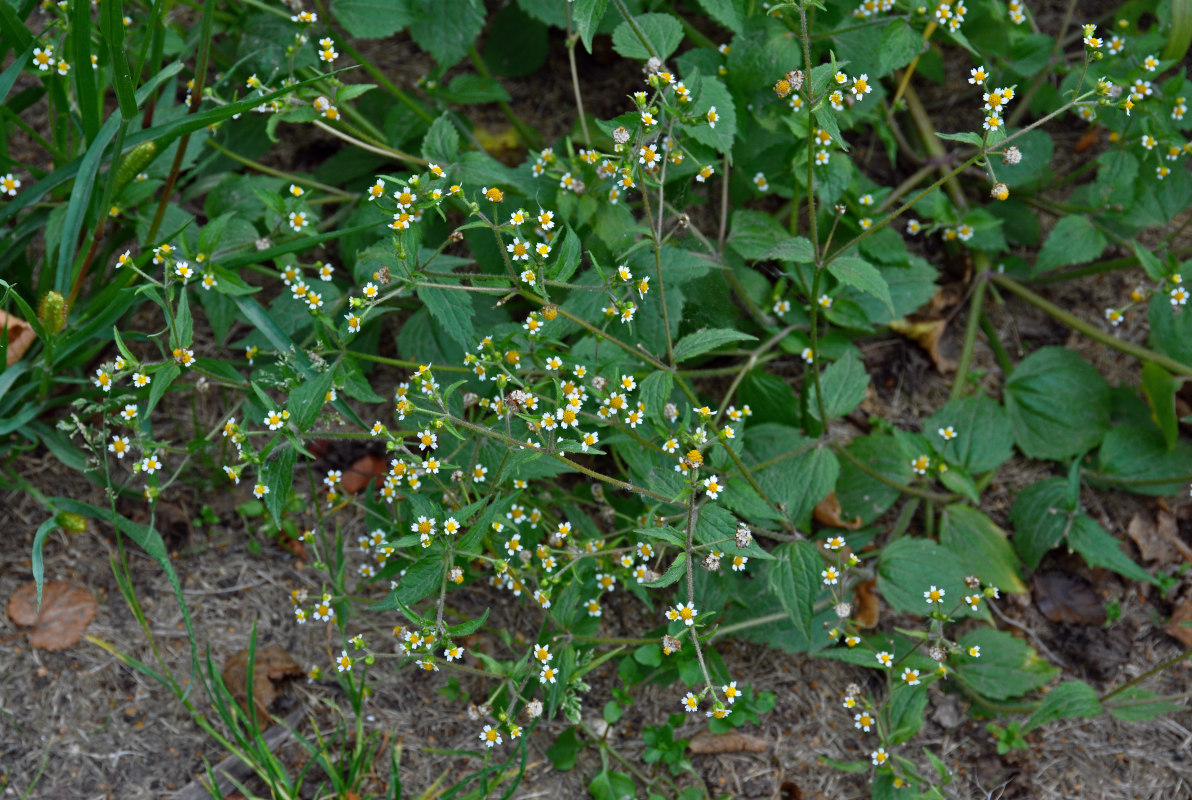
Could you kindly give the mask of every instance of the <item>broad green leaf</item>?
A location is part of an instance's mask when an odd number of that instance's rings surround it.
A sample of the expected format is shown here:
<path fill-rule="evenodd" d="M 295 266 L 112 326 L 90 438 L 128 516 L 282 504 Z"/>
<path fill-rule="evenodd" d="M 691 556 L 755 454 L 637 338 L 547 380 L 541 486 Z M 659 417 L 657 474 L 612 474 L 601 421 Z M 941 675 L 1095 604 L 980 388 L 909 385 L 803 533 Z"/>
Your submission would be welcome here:
<path fill-rule="evenodd" d="M 1143 246 L 1136 241 L 1132 241 L 1131 246 L 1136 256 L 1147 275 L 1147 277 L 1154 281 L 1161 281 L 1166 279 L 1166 271 L 1161 260 Z"/>
<path fill-rule="evenodd" d="M 702 77 L 699 95 L 692 110 L 704 120 L 687 127 L 687 131 L 693 139 L 722 153 L 730 153 L 737 130 L 737 114 L 733 98 L 720 80 L 713 77 Z M 705 120 L 707 114 L 714 106 L 718 117 L 714 126 Z"/>
<path fill-rule="evenodd" d="M 492 17 L 486 30 L 483 58 L 492 73 L 512 78 L 525 77 L 537 71 L 546 61 L 550 46 L 547 26 L 537 19 L 531 17 L 516 3 L 510 3 Z"/>
<path fill-rule="evenodd" d="M 1055 225 L 1044 244 L 1036 261 L 1035 269 L 1036 275 L 1063 266 L 1086 263 L 1098 257 L 1108 243 L 1105 237 L 1087 217 L 1077 214 L 1064 217 Z"/>
<path fill-rule="evenodd" d="M 406 570 L 405 574 L 400 577 L 397 587 L 392 590 L 386 599 L 367 607 L 371 611 L 387 611 L 398 610 L 400 604 L 409 606 L 439 590 L 446 574 L 446 567 L 442 555 L 437 552 L 428 552 Z"/>
<path fill-rule="evenodd" d="M 664 413 L 665 405 L 669 399 L 673 386 L 673 374 L 668 370 L 656 370 L 643 379 L 639 386 L 639 396 L 641 401 L 645 406 L 647 419 L 661 419 Z"/>
<path fill-rule="evenodd" d="M 836 278 L 843 283 L 875 297 L 885 305 L 892 316 L 895 312 L 889 286 L 881 272 L 865 260 L 852 256 L 845 256 L 832 260 L 828 266 L 828 271 Z"/>
<path fill-rule="evenodd" d="M 459 134 L 449 114 L 445 112 L 433 122 L 423 141 L 422 150 L 423 156 L 432 162 L 438 162 L 442 166 L 446 167 L 457 159 L 459 151 Z"/>
<path fill-rule="evenodd" d="M 828 366 L 821 375 L 820 383 L 823 387 L 824 409 L 830 420 L 846 415 L 859 405 L 864 398 L 869 381 L 864 365 L 853 350 L 848 350 L 842 358 Z M 813 383 L 809 390 L 807 409 L 810 415 L 820 422 L 820 408 L 817 399 L 817 388 Z"/>
<path fill-rule="evenodd" d="M 1188 484 L 1188 475 L 1192 473 L 1192 444 L 1180 439 L 1170 451 L 1160 432 L 1155 429 L 1124 425 L 1115 427 L 1105 437 L 1098 455 L 1099 470 L 1095 480 L 1140 494 L 1151 495 L 1172 495 L 1182 493 Z"/>
<path fill-rule="evenodd" d="M 830 135 L 833 142 L 841 149 L 847 152 L 849 148 L 844 141 L 841 135 L 834 111 L 830 108 L 825 106 L 819 108 L 814 111 L 814 117 L 819 126 Z"/>
<path fill-rule="evenodd" d="M 742 33 L 744 29 L 744 21 L 747 3 L 742 0 L 698 0 L 699 4 L 708 15 L 721 25 L 734 33 Z"/>
<path fill-rule="evenodd" d="M 766 564 L 766 578 L 769 589 L 776 596 L 798 632 L 807 639 L 811 638 L 815 602 L 821 590 L 821 573 L 824 563 L 815 546 L 807 541 L 798 541 L 780 545 L 772 551 L 776 560 Z"/>
<path fill-rule="evenodd" d="M 476 339 L 473 321 L 475 314 L 472 293 L 460 290 L 435 288 L 420 285 L 416 288 L 418 297 L 441 326 L 443 331 L 467 351 L 475 345 Z"/>
<path fill-rule="evenodd" d="M 924 423 L 925 433 L 947 462 L 960 465 L 972 473 L 985 472 L 1000 466 L 1012 456 L 1014 441 L 1013 432 L 1005 410 L 998 402 L 982 393 L 948 403 Z M 946 441 L 938 431 L 952 427 L 956 437 Z"/>
<path fill-rule="evenodd" d="M 770 499 L 783 508 L 789 519 L 798 520 L 809 514 L 817 503 L 826 496 L 836 482 L 840 469 L 835 453 L 809 439 L 790 427 L 768 423 L 749 425 L 744 440 L 745 450 L 741 458 L 750 468 L 754 478 Z"/>
<path fill-rule="evenodd" d="M 1178 705 L 1152 691 L 1136 686 L 1125 690 L 1104 702 L 1103 706 L 1113 717 L 1126 721 L 1149 721 L 1163 714 L 1184 710 L 1184 706 Z"/>
<path fill-rule="evenodd" d="M 923 36 L 904 20 L 899 19 L 890 23 L 883 32 L 879 55 L 882 74 L 888 74 L 909 64 L 924 48 Z"/>
<path fill-rule="evenodd" d="M 308 430 L 318 417 L 326 402 L 326 397 L 333 384 L 334 374 L 333 369 L 328 369 L 313 378 L 304 381 L 290 393 L 287 405 L 293 416 L 295 425 L 302 431 Z"/>
<path fill-rule="evenodd" d="M 285 505 L 290 495 L 294 482 L 294 468 L 298 452 L 287 442 L 283 442 L 274 451 L 272 455 L 260 468 L 262 484 L 269 490 L 264 497 L 264 503 L 275 525 L 280 526 Z"/>
<path fill-rule="evenodd" d="M 938 133 L 937 131 L 936 136 L 941 139 L 952 141 L 959 141 L 976 147 L 980 147 L 983 141 L 981 135 L 970 132 L 946 133 Z"/>
<path fill-rule="evenodd" d="M 508 93 L 500 83 L 494 79 L 472 74 L 461 74 L 452 79 L 449 85 L 440 91 L 442 98 L 448 102 L 462 104 L 473 104 L 507 101 L 511 98 Z"/>
<path fill-rule="evenodd" d="M 1103 709 L 1096 690 L 1081 680 L 1069 680 L 1061 683 L 1047 692 L 1040 707 L 1035 711 L 1020 732 L 1024 735 L 1049 722 L 1064 719 L 1096 717 L 1102 713 Z"/>
<path fill-rule="evenodd" d="M 850 519 L 859 516 L 865 524 L 870 524 L 888 510 L 902 496 L 898 489 L 876 479 L 847 460 L 842 459 L 840 473 L 835 488 L 836 498 L 841 505 L 843 518 Z M 910 466 L 912 456 L 905 453 L 894 437 L 887 434 L 875 434 L 856 438 L 846 448 L 848 452 L 876 473 L 901 483 L 909 483 L 914 476 Z"/>
<path fill-rule="evenodd" d="M 1171 304 L 1167 294 L 1157 292 L 1151 299 L 1148 306 L 1149 340 L 1151 348 L 1184 364 L 1192 364 L 1192 309 L 1177 311 Z"/>
<path fill-rule="evenodd" d="M 676 50 L 683 38 L 683 29 L 678 19 L 674 15 L 663 13 L 646 13 L 634 17 L 632 25 L 627 21 L 620 24 L 613 32 L 613 48 L 622 57 L 646 60 L 654 56 L 665 61 Z M 643 40 L 643 36 L 648 45 Z"/>
<path fill-rule="evenodd" d="M 757 337 L 730 329 L 704 329 L 688 335 L 677 342 L 674 347 L 674 355 L 676 363 L 701 355 L 729 343 L 750 340 L 755 341 Z"/>
<path fill-rule="evenodd" d="M 387 38 L 399 32 L 413 22 L 417 15 L 410 0 L 335 0 L 331 8 L 335 17 L 348 33 L 354 37 L 365 39 L 376 39 Z"/>
<path fill-rule="evenodd" d="M 761 368 L 757 368 L 749 371 L 742 380 L 737 393 L 738 401 L 743 405 L 747 405 L 752 413 L 750 419 L 751 424 L 769 422 L 796 427 L 800 425 L 800 413 L 798 397 L 788 381 Z"/>
<path fill-rule="evenodd" d="M 484 5 L 480 0 L 414 0 L 414 6 L 417 10 L 417 17 L 409 23 L 409 34 L 421 48 L 432 55 L 442 68 L 452 67 L 466 56 L 469 48 L 483 29 L 485 21 Z"/>
<path fill-rule="evenodd" d="M 1175 394 L 1180 385 L 1166 369 L 1152 362 L 1145 362 L 1142 368 L 1141 381 L 1143 391 L 1152 410 L 1152 417 L 1159 427 L 1169 451 L 1176 446 L 1178 435 L 1178 421 L 1175 405 Z"/>
<path fill-rule="evenodd" d="M 973 573 L 979 577 L 984 584 L 996 586 L 1004 592 L 1022 593 L 1027 589 L 1020 577 L 1019 561 L 1005 533 L 984 513 L 974 508 L 953 503 L 944 509 L 940 523 L 940 544 L 955 554 L 958 558 L 971 564 Z"/>
<path fill-rule="evenodd" d="M 579 265 L 581 260 L 581 244 L 579 236 L 567 225 L 562 240 L 558 248 L 558 253 L 550 268 L 549 276 L 551 280 L 561 281 L 565 282 L 571 279 Z"/>
<path fill-rule="evenodd" d="M 763 254 L 761 258 L 809 264 L 815 261 L 815 252 L 812 243 L 805 237 L 788 235 Z"/>
<path fill-rule="evenodd" d="M 771 250 L 788 241 L 791 237 L 777 222 L 772 215 L 750 210 L 735 210 L 732 215 L 729 236 L 726 243 L 744 259 L 760 259 L 771 258 L 768 254 Z"/>
<path fill-rule="evenodd" d="M 885 711 L 888 722 L 888 743 L 899 744 L 907 742 L 919 731 L 923 724 L 928 697 L 927 689 L 923 686 L 911 686 L 900 682 L 890 693 Z"/>
<path fill-rule="evenodd" d="M 963 579 L 971 572 L 968 559 L 962 559 L 949 550 L 930 540 L 903 537 L 884 548 L 880 555 L 877 570 L 877 586 L 886 601 L 896 611 L 925 616 L 933 609 L 923 596 L 932 585 L 945 591 L 944 605 L 949 608 L 969 592 Z M 956 616 L 973 614 L 968 607 L 961 604 Z"/>
<path fill-rule="evenodd" d="M 660 588 L 672 585 L 685 575 L 687 571 L 687 557 L 685 552 L 679 552 L 665 573 L 656 580 L 643 584 L 650 588 Z"/>
<path fill-rule="evenodd" d="M 1029 457 L 1044 459 L 1064 459 L 1087 451 L 1098 445 L 1109 427 L 1109 387 L 1096 369 L 1074 352 L 1056 347 L 1048 347 L 1031 354 L 1016 367 L 1005 385 L 1004 396 L 1006 407 L 1019 448 Z"/>
<path fill-rule="evenodd" d="M 1157 580 L 1144 570 L 1122 551 L 1120 542 L 1104 530 L 1099 523 L 1084 514 L 1075 517 L 1067 533 L 1067 540 L 1071 549 L 1079 553 L 1091 566 L 1107 568 L 1132 580 L 1157 584 Z"/>
<path fill-rule="evenodd" d="M 1044 555 L 1063 541 L 1074 510 L 1067 504 L 1067 485 L 1065 479 L 1057 477 L 1034 483 L 1020 491 L 1009 516 L 1014 526 L 1013 545 L 1027 567 L 1032 570 L 1036 569 Z"/>
<path fill-rule="evenodd" d="M 596 775 L 588 786 L 588 790 L 594 800 L 625 800 L 625 798 L 635 798 L 637 794 L 635 785 L 631 777 L 627 774 L 613 771 L 603 770 Z"/>
<path fill-rule="evenodd" d="M 608 0 L 574 0 L 571 11 L 573 24 L 588 52 L 592 53 L 592 41 L 607 8 Z"/>
<path fill-rule="evenodd" d="M 980 628 L 963 635 L 959 641 L 965 653 L 973 646 L 980 646 L 980 657 L 975 659 L 964 656 L 953 667 L 953 675 L 971 689 L 992 700 L 1004 700 L 1024 695 L 1049 683 L 1060 670 L 1044 662 L 1025 642 L 1009 633 L 991 628 Z"/>

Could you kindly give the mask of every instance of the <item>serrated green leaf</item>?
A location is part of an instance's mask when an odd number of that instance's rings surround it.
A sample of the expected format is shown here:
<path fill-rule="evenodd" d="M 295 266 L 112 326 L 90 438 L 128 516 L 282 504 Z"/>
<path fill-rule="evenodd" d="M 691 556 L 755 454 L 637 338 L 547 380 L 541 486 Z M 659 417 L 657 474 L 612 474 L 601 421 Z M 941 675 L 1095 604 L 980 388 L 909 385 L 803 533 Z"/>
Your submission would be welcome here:
<path fill-rule="evenodd" d="M 481 0 L 415 0 L 414 5 L 418 15 L 409 23 L 409 31 L 412 38 L 444 68 L 452 67 L 466 56 L 469 49 L 483 29 L 485 21 L 485 10 Z"/>
<path fill-rule="evenodd" d="M 1158 585 L 1158 581 L 1138 565 L 1122 551 L 1120 542 L 1104 530 L 1099 523 L 1084 514 L 1076 515 L 1067 533 L 1067 540 L 1071 549 L 1079 553 L 1091 566 L 1107 568 L 1132 580 L 1150 583 Z"/>
<path fill-rule="evenodd" d="M 889 285 L 879 270 L 863 259 L 851 256 L 845 256 L 832 260 L 828 266 L 828 271 L 838 280 L 874 297 L 883 303 L 892 316 L 895 312 Z"/>
<path fill-rule="evenodd" d="M 335 17 L 349 34 L 356 38 L 369 39 L 387 38 L 399 32 L 409 25 L 417 16 L 409 0 L 335 0 L 331 8 Z"/>
<path fill-rule="evenodd" d="M 1012 456 L 1014 443 L 1013 430 L 1005 410 L 997 401 L 982 393 L 950 402 L 923 423 L 925 433 L 948 463 L 958 464 L 974 474 L 998 468 Z M 954 439 L 944 440 L 938 431 L 950 427 L 956 434 Z"/>
<path fill-rule="evenodd" d="M 446 568 L 442 555 L 434 551 L 424 555 L 406 570 L 405 574 L 401 577 L 397 587 L 392 590 L 386 599 L 367 607 L 371 611 L 390 611 L 399 609 L 399 603 L 409 606 L 439 590 L 446 572 Z"/>
<path fill-rule="evenodd" d="M 769 590 L 777 598 L 798 632 L 809 640 L 812 635 L 812 620 L 814 616 L 814 605 L 822 587 L 820 574 L 823 568 L 823 562 L 815 546 L 806 540 L 781 544 L 771 552 L 776 558 L 765 565 L 765 576 Z"/>
<path fill-rule="evenodd" d="M 980 646 L 980 657 L 975 659 L 963 657 L 953 665 L 953 674 L 967 686 L 981 695 L 994 700 L 1004 700 L 1024 695 L 1049 683 L 1060 670 L 1045 662 L 1025 643 L 1008 632 L 989 628 L 980 628 L 963 635 L 959 641 L 965 653 L 973 646 Z"/>
<path fill-rule="evenodd" d="M 729 343 L 748 340 L 755 341 L 757 337 L 730 329 L 723 328 L 719 329 L 705 329 L 689 334 L 674 345 L 674 355 L 676 363 L 701 355 Z"/>
<path fill-rule="evenodd" d="M 475 311 L 471 293 L 466 291 L 438 288 L 419 285 L 416 290 L 418 297 L 441 326 L 443 331 L 467 351 L 475 345 L 476 339 L 474 324 Z"/>
<path fill-rule="evenodd" d="M 678 581 L 687 571 L 687 557 L 685 552 L 678 553 L 665 573 L 656 580 L 644 583 L 643 585 L 650 588 L 660 588 L 672 585 Z"/>
<path fill-rule="evenodd" d="M 664 60 L 670 57 L 678 47 L 683 37 L 682 25 L 674 15 L 662 13 L 647 13 L 635 16 L 632 25 L 627 21 L 620 24 L 613 32 L 613 48 L 622 57 L 645 60 L 654 57 Z"/>
<path fill-rule="evenodd" d="M 887 741 L 892 744 L 899 744 L 910 741 L 923 725 L 928 697 L 926 688 L 922 686 L 911 686 L 900 682 L 890 693 L 885 711 L 888 723 L 887 728 Z"/>
<path fill-rule="evenodd" d="M 925 615 L 933 608 L 925 600 L 924 593 L 933 585 L 945 591 L 945 602 L 951 602 L 951 598 L 958 600 L 968 593 L 964 579 L 969 572 L 968 561 L 930 540 L 904 537 L 888 545 L 880 554 L 877 571 L 878 589 L 889 605 L 897 611 Z M 970 614 L 969 608 L 962 606 L 957 615 Z"/>
<path fill-rule="evenodd" d="M 282 443 L 275 450 L 273 455 L 260 468 L 262 484 L 269 490 L 264 497 L 264 503 L 275 525 L 280 527 L 286 502 L 288 501 L 294 481 L 294 468 L 297 457 L 297 451 L 287 443 Z"/>
<path fill-rule="evenodd" d="M 432 123 L 423 141 L 422 150 L 423 156 L 431 162 L 436 162 L 443 166 L 449 165 L 457 159 L 459 152 L 459 134 L 449 114 L 445 112 Z"/>
<path fill-rule="evenodd" d="M 1085 452 L 1098 445 L 1109 427 L 1109 387 L 1096 369 L 1074 352 L 1056 347 L 1048 347 L 1031 354 L 1016 367 L 1005 386 L 1004 395 L 1007 410 L 1018 446 L 1028 457 L 1060 460 Z"/>
<path fill-rule="evenodd" d="M 842 358 L 828 366 L 822 373 L 820 383 L 823 388 L 824 409 L 830 420 L 846 415 L 859 405 L 864 398 L 869 381 L 864 365 L 854 351 L 848 350 Z M 820 422 L 820 408 L 817 400 L 818 390 L 813 383 L 809 389 L 807 409 L 809 415 Z"/>
<path fill-rule="evenodd" d="M 1035 273 L 1039 274 L 1063 266 L 1086 263 L 1098 257 L 1104 249 L 1107 243 L 1105 236 L 1088 218 L 1078 214 L 1073 214 L 1064 217 L 1055 225 L 1039 253 L 1035 266 Z"/>
<path fill-rule="evenodd" d="M 1178 437 L 1178 421 L 1175 404 L 1175 394 L 1180 385 L 1166 369 L 1152 362 L 1145 362 L 1141 372 L 1141 384 L 1152 413 L 1152 418 L 1157 424 L 1164 437 L 1168 451 L 1172 450 L 1176 445 Z"/>
<path fill-rule="evenodd" d="M 1183 710 L 1184 706 L 1178 705 L 1152 691 L 1134 686 L 1103 702 L 1103 706 L 1113 717 L 1126 721 L 1150 721 L 1163 714 L 1175 712 Z"/>
<path fill-rule="evenodd" d="M 841 135 L 834 111 L 829 107 L 823 106 L 814 110 L 814 117 L 817 123 L 822 129 L 828 133 L 834 143 L 843 151 L 848 152 L 848 147 Z"/>
<path fill-rule="evenodd" d="M 1113 428 L 1105 437 L 1098 455 L 1099 470 L 1094 481 L 1105 483 L 1140 494 L 1161 496 L 1182 493 L 1187 485 L 1187 475 L 1192 473 L 1192 444 L 1180 439 L 1170 451 L 1161 433 L 1153 428 L 1124 425 Z"/>
<path fill-rule="evenodd" d="M 687 127 L 689 135 L 697 141 L 725 154 L 731 152 L 738 125 L 735 104 L 732 96 L 722 82 L 717 78 L 704 76 L 702 80 L 698 98 L 694 104 L 693 111 L 702 117 L 703 121 Z M 717 118 L 714 127 L 706 121 L 707 114 L 712 107 L 716 109 Z"/>
<path fill-rule="evenodd" d="M 997 586 L 1002 591 L 1012 593 L 1023 593 L 1027 589 L 1020 576 L 1019 561 L 1005 533 L 984 513 L 974 508 L 953 503 L 944 509 L 940 523 L 940 544 L 951 551 L 958 557 L 971 563 L 973 572 L 984 584 Z"/>
<path fill-rule="evenodd" d="M 566 283 L 574 275 L 581 261 L 581 243 L 580 238 L 569 226 L 565 226 L 563 238 L 558 248 L 558 252 L 549 272 L 549 279 Z"/>
<path fill-rule="evenodd" d="M 1081 680 L 1070 680 L 1062 683 L 1047 692 L 1040 707 L 1035 711 L 1021 731 L 1022 736 L 1049 722 L 1064 719 L 1096 717 L 1102 713 L 1103 709 L 1096 690 Z"/>
<path fill-rule="evenodd" d="M 734 33 L 742 33 L 744 29 L 746 8 L 742 0 L 698 0 L 699 4 L 710 17 L 723 26 Z"/>
<path fill-rule="evenodd" d="M 1067 486 L 1064 478 L 1050 478 L 1026 487 L 1018 495 L 1009 516 L 1014 526 L 1013 545 L 1027 567 L 1032 570 L 1036 569 L 1044 555 L 1063 541 L 1074 509 L 1067 503 Z"/>
<path fill-rule="evenodd" d="M 291 411 L 294 423 L 300 431 L 306 431 L 312 426 L 326 403 L 326 397 L 332 386 L 334 377 L 333 371 L 329 369 L 312 378 L 304 381 L 290 393 L 286 409 Z"/>
<path fill-rule="evenodd" d="M 978 147 L 982 145 L 983 140 L 981 135 L 970 132 L 946 133 L 942 133 L 936 132 L 938 138 L 950 141 L 958 141 Z"/>
<path fill-rule="evenodd" d="M 608 0 L 575 0 L 571 12 L 574 26 L 588 52 L 592 53 L 592 41 L 607 8 Z"/>
<path fill-rule="evenodd" d="M 647 418 L 652 419 L 662 419 L 665 405 L 669 399 L 673 386 L 673 374 L 668 370 L 658 370 L 650 373 L 639 385 L 639 398 L 645 406 Z"/>
<path fill-rule="evenodd" d="M 812 243 L 804 237 L 796 237 L 788 236 L 763 254 L 761 258 L 809 264 L 815 261 L 815 252 Z"/>

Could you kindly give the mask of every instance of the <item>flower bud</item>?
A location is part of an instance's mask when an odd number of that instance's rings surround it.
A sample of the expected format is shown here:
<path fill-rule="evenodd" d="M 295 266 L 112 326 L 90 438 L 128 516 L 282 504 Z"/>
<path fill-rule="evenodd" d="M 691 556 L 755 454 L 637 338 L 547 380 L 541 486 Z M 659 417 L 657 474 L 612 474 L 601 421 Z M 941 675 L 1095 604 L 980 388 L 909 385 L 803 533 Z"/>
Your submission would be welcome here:
<path fill-rule="evenodd" d="M 67 318 L 67 305 L 64 296 L 54 290 L 43 296 L 38 308 L 38 319 L 47 332 L 52 335 L 61 332 L 65 326 Z"/>

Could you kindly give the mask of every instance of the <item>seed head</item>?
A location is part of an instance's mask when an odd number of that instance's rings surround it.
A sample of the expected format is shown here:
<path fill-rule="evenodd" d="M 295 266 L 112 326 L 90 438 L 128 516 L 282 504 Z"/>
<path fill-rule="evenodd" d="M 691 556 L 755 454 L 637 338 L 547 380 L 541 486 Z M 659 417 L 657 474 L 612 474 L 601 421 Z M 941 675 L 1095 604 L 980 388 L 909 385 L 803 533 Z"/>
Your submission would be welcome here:
<path fill-rule="evenodd" d="M 1022 154 L 1017 146 L 1010 146 L 1005 152 L 1003 157 L 1004 163 L 1011 165 L 1015 165 L 1021 162 L 1022 158 Z"/>
<path fill-rule="evenodd" d="M 834 610 L 839 620 L 840 619 L 846 619 L 850 616 L 852 608 L 851 604 L 846 602 L 842 602 L 835 605 Z"/>

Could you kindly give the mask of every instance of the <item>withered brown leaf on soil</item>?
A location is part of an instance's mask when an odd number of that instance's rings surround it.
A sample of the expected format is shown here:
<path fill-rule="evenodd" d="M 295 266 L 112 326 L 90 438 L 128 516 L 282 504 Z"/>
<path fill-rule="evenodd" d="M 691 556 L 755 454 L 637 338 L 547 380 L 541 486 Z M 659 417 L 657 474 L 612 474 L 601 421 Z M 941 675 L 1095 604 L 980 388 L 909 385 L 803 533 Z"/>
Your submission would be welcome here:
<path fill-rule="evenodd" d="M 1181 624 L 1187 622 L 1192 622 L 1192 593 L 1186 593 L 1177 604 L 1169 620 L 1164 626 L 1163 630 L 1169 635 L 1176 639 L 1188 648 L 1192 648 L 1192 627 Z"/>
<path fill-rule="evenodd" d="M 1033 579 L 1033 596 L 1038 610 L 1048 619 L 1055 622 L 1095 625 L 1103 625 L 1106 619 L 1105 607 L 1088 581 L 1081 577 L 1067 572 L 1052 571 L 1036 573 Z"/>
<path fill-rule="evenodd" d="M 813 513 L 816 520 L 821 524 L 827 526 L 855 530 L 863 525 L 861 517 L 854 517 L 851 521 L 841 520 L 842 508 L 835 495 L 834 489 L 815 506 Z"/>
<path fill-rule="evenodd" d="M 370 454 L 362 457 L 353 463 L 344 473 L 341 479 L 341 486 L 345 492 L 353 494 L 357 493 L 364 489 L 373 479 L 384 475 L 388 468 L 385 459 Z"/>
<path fill-rule="evenodd" d="M 762 753 L 767 750 L 768 744 L 765 740 L 755 736 L 734 732 L 729 732 L 722 734 L 714 734 L 707 731 L 703 731 L 693 736 L 690 742 L 689 749 L 692 754 L 714 754 L 744 752 Z"/>
<path fill-rule="evenodd" d="M 1168 511 L 1160 510 L 1155 520 L 1149 519 L 1140 514 L 1135 514 L 1127 525 L 1127 534 L 1136 545 L 1143 561 L 1150 562 L 1169 563 L 1175 560 L 1177 553 L 1171 538 L 1176 535 L 1177 527 L 1175 515 Z"/>
<path fill-rule="evenodd" d="M 940 340 L 946 328 L 946 320 L 942 319 L 913 321 L 902 319 L 889 322 L 889 328 L 918 343 L 928 354 L 940 374 L 956 371 L 956 361 L 942 355 L 939 350 Z"/>
<path fill-rule="evenodd" d="M 876 580 L 869 580 L 857 584 L 854 593 L 854 603 L 853 620 L 861 629 L 871 629 L 876 627 L 880 619 L 880 605 L 874 590 L 876 586 Z"/>
<path fill-rule="evenodd" d="M 253 695 L 258 719 L 268 720 L 267 709 L 279 697 L 278 683 L 285 678 L 300 675 L 303 671 L 286 650 L 276 645 L 270 645 L 256 650 L 253 673 Z M 245 649 L 234 654 L 227 660 L 221 674 L 224 682 L 233 697 L 243 710 L 247 713 L 249 651 Z"/>
<path fill-rule="evenodd" d="M 14 592 L 7 605 L 7 613 L 14 623 L 23 626 L 33 626 L 29 641 L 32 647 L 45 650 L 59 650 L 68 648 L 79 642 L 85 630 L 96 614 L 96 602 L 89 591 L 65 581 L 51 581 L 44 584 L 41 608 L 37 608 L 36 584 L 32 581 Z"/>
<path fill-rule="evenodd" d="M 20 360 L 24 354 L 36 339 L 36 335 L 31 326 L 25 321 L 0 310 L 0 327 L 7 328 L 8 342 L 6 365 L 10 367 Z"/>

